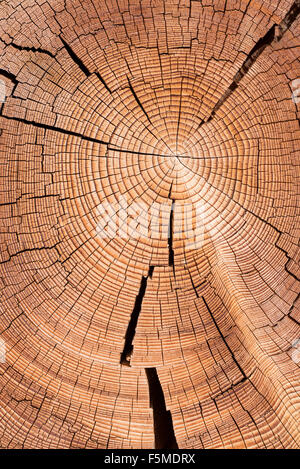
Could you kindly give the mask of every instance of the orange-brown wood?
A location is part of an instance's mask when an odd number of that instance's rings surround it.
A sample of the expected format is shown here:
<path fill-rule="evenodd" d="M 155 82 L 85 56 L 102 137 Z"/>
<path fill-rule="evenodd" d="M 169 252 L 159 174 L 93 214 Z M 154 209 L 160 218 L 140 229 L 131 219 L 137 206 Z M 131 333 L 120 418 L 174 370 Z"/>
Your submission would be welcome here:
<path fill-rule="evenodd" d="M 0 2 L 0 80 L 5 83 L 6 97 L 0 108 L 0 232 L 0 317 L 2 357 L 0 365 L 0 444 L 2 448 L 152 448 L 161 445 L 183 448 L 299 448 L 299 365 L 300 361 L 299 294 L 299 202 L 300 82 L 300 6 L 299 1 L 225 0 L 142 0 L 49 0 L 45 2 L 12 0 Z M 121 227 L 117 234 L 103 237 L 99 225 L 109 204 L 116 208 Z M 162 210 L 154 235 L 138 231 L 130 235 L 127 230 L 139 219 L 148 228 L 150 210 Z M 171 436 L 164 442 L 160 440 L 156 407 L 160 405 Z M 187 209 L 190 231 L 183 228 L 181 209 Z M 122 201 L 129 205 L 127 223 L 121 206 Z"/>

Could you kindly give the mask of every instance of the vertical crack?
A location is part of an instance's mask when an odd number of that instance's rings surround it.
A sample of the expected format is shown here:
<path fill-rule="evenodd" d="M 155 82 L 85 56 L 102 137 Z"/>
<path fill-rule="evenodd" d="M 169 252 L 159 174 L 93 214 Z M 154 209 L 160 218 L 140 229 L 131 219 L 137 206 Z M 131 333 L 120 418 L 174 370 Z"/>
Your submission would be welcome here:
<path fill-rule="evenodd" d="M 123 350 L 121 354 L 120 363 L 121 365 L 130 366 L 130 360 L 133 350 L 133 341 L 135 334 L 139 316 L 142 307 L 142 303 L 145 295 L 147 286 L 148 278 L 152 278 L 154 266 L 150 266 L 147 276 L 142 276 L 139 292 L 136 298 L 134 306 L 127 329 L 125 336 L 125 341 Z"/>
<path fill-rule="evenodd" d="M 158 376 L 156 368 L 145 368 L 148 383 L 150 399 L 150 406 L 153 410 L 153 420 L 155 440 L 155 449 L 178 449 L 178 445 L 175 436 L 171 412 L 166 409 L 164 394 Z"/>
<path fill-rule="evenodd" d="M 176 135 L 176 151 L 178 154 L 178 141 L 179 133 L 180 123 L 181 113 L 182 103 L 183 85 L 183 79 L 182 77 L 181 84 L 180 95 L 180 99 L 178 115 L 178 119 Z"/>
<path fill-rule="evenodd" d="M 72 60 L 76 63 L 83 73 L 88 77 L 92 74 L 77 55 L 67 42 L 60 36 L 59 37 Z M 95 72 L 95 74 L 100 81 L 109 93 L 112 94 L 112 92 L 108 86 L 105 81 L 99 73 L 100 72 Z"/>
<path fill-rule="evenodd" d="M 258 194 L 259 190 L 259 172 L 260 156 L 260 143 L 259 138 L 257 144 L 258 142 L 257 157 L 257 175 L 256 173 L 257 178 L 256 185 L 256 191 Z"/>
<path fill-rule="evenodd" d="M 174 223 L 174 215 L 175 205 L 175 201 L 176 200 L 172 199 L 172 203 L 170 213 L 169 223 L 168 230 L 168 237 L 169 257 L 169 266 L 173 266 L 174 268 L 174 254 L 173 243 Z"/>

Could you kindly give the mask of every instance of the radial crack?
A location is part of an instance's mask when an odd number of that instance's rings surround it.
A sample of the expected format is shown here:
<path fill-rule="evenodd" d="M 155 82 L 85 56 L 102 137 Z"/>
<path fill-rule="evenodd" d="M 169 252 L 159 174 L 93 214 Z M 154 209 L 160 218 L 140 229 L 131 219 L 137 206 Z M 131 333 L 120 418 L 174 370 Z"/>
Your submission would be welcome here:
<path fill-rule="evenodd" d="M 214 324 L 218 331 L 225 345 L 230 353 L 232 357 L 232 358 L 237 366 L 243 377 L 244 378 L 238 382 L 242 382 L 248 379 L 246 374 L 242 368 L 241 367 L 234 355 L 234 354 L 227 342 L 226 338 L 225 337 L 222 333 L 210 309 L 204 297 L 202 295 L 202 299 L 206 307 L 206 308 L 210 315 Z"/>
<path fill-rule="evenodd" d="M 173 198 L 170 213 L 169 223 L 168 230 L 168 237 L 169 257 L 169 266 L 173 266 L 174 268 L 174 253 L 173 244 L 174 224 L 174 215 L 175 205 L 175 201 Z"/>
<path fill-rule="evenodd" d="M 278 31 L 276 35 L 277 40 L 280 40 L 286 31 L 290 28 L 293 23 L 297 18 L 300 13 L 300 0 L 296 0 L 293 4 L 283 20 L 278 26 Z"/>
<path fill-rule="evenodd" d="M 285 32 L 287 31 L 298 16 L 300 12 L 300 0 L 296 0 L 284 18 L 278 26 L 275 24 L 271 27 L 263 37 L 261 37 L 251 50 L 238 71 L 235 75 L 231 84 L 223 94 L 214 107 L 208 119 L 201 122 L 200 126 L 207 122 L 211 121 L 215 114 L 229 97 L 237 88 L 240 82 L 260 56 L 266 48 L 266 47 L 270 45 L 275 41 L 277 42 L 281 40 Z"/>
<path fill-rule="evenodd" d="M 59 37 L 65 48 L 71 58 L 78 66 L 87 77 L 88 77 L 92 74 L 77 55 L 66 41 L 60 35 Z"/>
<path fill-rule="evenodd" d="M 128 83 L 130 90 L 136 101 L 138 105 L 141 109 L 145 115 L 150 124 L 151 124 L 150 118 L 149 117 L 147 113 L 142 104 L 133 88 L 131 83 L 128 77 L 127 76 Z"/>
<path fill-rule="evenodd" d="M 121 354 L 120 365 L 130 366 L 130 360 L 133 350 L 133 341 L 135 334 L 139 316 L 142 307 L 142 303 L 145 295 L 147 286 L 148 278 L 152 278 L 154 266 L 150 266 L 147 276 L 142 276 L 139 292 L 136 298 L 134 306 L 127 329 L 125 336 L 125 341 L 123 350 Z"/>
<path fill-rule="evenodd" d="M 145 368 L 145 370 L 148 382 L 150 399 L 150 406 L 153 410 L 153 418 L 155 441 L 155 449 L 178 449 L 178 445 L 175 436 L 171 412 L 166 409 L 164 394 L 158 376 L 156 368 Z"/>
<path fill-rule="evenodd" d="M 2 115 L 2 118 L 9 119 L 7 120 L 12 120 L 23 123 L 28 125 L 32 125 L 36 127 L 61 133 L 72 136 L 78 137 L 84 140 L 96 143 L 107 145 L 107 142 L 91 137 L 85 136 L 77 132 L 76 132 L 62 128 L 38 122 L 16 117 L 13 117 Z"/>

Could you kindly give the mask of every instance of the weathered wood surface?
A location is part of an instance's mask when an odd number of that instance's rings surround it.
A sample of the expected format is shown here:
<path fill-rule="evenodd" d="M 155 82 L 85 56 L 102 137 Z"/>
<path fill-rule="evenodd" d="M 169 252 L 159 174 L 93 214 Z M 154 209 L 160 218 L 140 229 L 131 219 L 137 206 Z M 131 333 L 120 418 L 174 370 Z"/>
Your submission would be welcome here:
<path fill-rule="evenodd" d="M 295 358 L 295 341 L 300 338 L 298 297 L 299 291 L 299 103 L 291 98 L 295 81 L 300 78 L 299 2 L 262 0 L 144 1 L 130 0 L 8 1 L 0 3 L 0 79 L 6 83 L 6 101 L 1 105 L 0 188 L 1 245 L 0 262 L 1 313 L 0 322 L 6 357 L 0 365 L 0 443 L 2 448 L 148 448 L 161 444 L 152 420 L 161 405 L 175 437 L 178 448 L 299 448 L 299 364 Z M 100 203 L 118 203 L 123 196 L 130 203 L 163 204 L 163 221 L 158 236 L 102 238 L 97 231 Z M 176 211 L 183 205 L 201 207 L 202 226 L 195 217 L 200 241 L 194 247 L 177 226 Z M 150 407 L 149 394 L 156 395 Z"/>

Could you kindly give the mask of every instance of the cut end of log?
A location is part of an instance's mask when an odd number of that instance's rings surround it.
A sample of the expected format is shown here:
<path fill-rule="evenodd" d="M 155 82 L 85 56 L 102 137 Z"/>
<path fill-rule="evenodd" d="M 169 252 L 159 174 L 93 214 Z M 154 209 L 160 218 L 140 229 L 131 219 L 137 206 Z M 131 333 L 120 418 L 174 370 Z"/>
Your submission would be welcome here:
<path fill-rule="evenodd" d="M 0 1 L 0 341 L 1 448 L 200 449 L 268 449 L 299 448 L 299 383 L 300 344 L 299 277 L 300 1 L 200 1 L 75 0 L 23 1 Z"/>

